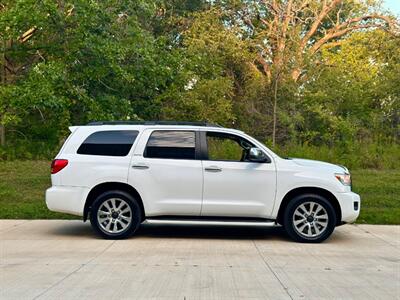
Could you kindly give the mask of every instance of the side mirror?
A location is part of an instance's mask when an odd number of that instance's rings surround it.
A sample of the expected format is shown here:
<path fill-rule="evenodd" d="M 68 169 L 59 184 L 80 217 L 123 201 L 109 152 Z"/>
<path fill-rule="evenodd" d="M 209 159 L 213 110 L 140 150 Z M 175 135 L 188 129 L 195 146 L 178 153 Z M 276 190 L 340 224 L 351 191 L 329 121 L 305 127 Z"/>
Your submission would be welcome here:
<path fill-rule="evenodd" d="M 248 157 L 251 162 L 256 162 L 261 163 L 270 162 L 269 158 L 267 157 L 261 149 L 254 147 L 252 148 L 250 148 Z"/>

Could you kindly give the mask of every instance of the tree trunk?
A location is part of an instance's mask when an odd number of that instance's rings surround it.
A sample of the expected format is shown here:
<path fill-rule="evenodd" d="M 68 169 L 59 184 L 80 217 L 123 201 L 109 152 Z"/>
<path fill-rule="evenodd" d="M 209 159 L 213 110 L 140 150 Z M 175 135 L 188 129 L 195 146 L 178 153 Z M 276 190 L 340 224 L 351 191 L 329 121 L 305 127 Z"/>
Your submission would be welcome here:
<path fill-rule="evenodd" d="M 5 129 L 4 125 L 0 125 L 0 144 L 1 146 L 5 146 Z"/>
<path fill-rule="evenodd" d="M 276 137 L 277 119 L 277 105 L 278 91 L 279 77 L 279 73 L 277 73 L 275 78 L 274 85 L 274 93 L 273 116 L 273 125 L 272 142 L 272 146 L 275 147 L 276 141 Z"/>
<path fill-rule="evenodd" d="M 4 51 L 2 57 L 2 66 L 1 70 L 0 79 L 2 84 L 5 85 L 7 82 L 6 75 L 7 77 L 6 66 L 6 57 L 5 53 L 6 45 L 7 45 L 5 41 L 4 44 Z M 3 146 L 5 145 L 5 128 L 3 124 L 0 124 L 0 145 Z"/>

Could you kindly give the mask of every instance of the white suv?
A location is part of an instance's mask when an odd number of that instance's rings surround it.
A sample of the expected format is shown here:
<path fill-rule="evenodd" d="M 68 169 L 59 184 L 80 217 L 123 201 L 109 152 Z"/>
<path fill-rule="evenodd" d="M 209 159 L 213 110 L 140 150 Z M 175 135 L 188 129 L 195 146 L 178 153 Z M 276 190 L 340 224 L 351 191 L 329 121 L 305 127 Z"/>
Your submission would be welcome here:
<path fill-rule="evenodd" d="M 257 140 L 240 131 L 200 122 L 97 122 L 82 126 L 70 127 L 71 133 L 52 164 L 51 173 L 52 187 L 46 191 L 46 202 L 49 210 L 83 216 L 84 221 L 89 218 L 94 229 L 105 238 L 125 238 L 134 233 L 142 222 L 182 222 L 223 223 L 238 222 L 270 225 L 281 224 L 294 240 L 302 242 L 320 242 L 329 237 L 337 225 L 355 221 L 360 212 L 360 197 L 351 191 L 350 172 L 344 167 L 323 162 L 300 159 L 287 159 L 281 158 Z"/>

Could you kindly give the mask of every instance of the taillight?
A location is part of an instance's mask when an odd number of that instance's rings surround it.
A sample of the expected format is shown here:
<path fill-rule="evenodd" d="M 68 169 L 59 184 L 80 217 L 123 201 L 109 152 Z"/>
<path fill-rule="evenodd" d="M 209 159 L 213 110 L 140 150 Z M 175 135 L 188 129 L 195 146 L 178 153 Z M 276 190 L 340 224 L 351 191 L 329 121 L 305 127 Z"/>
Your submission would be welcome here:
<path fill-rule="evenodd" d="M 51 168 L 51 174 L 55 174 L 62 170 L 64 168 L 68 165 L 68 160 L 64 159 L 56 159 L 52 161 Z"/>

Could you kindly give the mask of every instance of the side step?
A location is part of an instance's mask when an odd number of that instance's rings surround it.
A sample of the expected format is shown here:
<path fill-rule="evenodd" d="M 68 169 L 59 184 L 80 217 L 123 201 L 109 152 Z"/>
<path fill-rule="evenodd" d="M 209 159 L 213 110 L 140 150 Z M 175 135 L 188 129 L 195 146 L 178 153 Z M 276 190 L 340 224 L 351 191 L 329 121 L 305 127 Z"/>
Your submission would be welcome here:
<path fill-rule="evenodd" d="M 142 224 L 162 224 L 185 225 L 199 225 L 236 226 L 260 226 L 269 227 L 278 225 L 274 220 L 259 218 L 245 218 L 211 217 L 193 217 L 171 216 L 162 216 L 160 217 L 150 217 L 145 220 Z"/>

